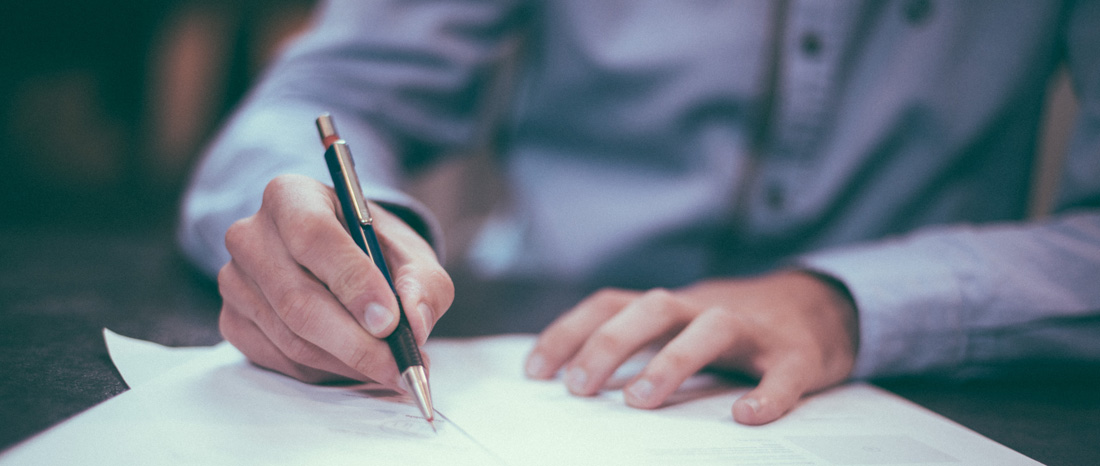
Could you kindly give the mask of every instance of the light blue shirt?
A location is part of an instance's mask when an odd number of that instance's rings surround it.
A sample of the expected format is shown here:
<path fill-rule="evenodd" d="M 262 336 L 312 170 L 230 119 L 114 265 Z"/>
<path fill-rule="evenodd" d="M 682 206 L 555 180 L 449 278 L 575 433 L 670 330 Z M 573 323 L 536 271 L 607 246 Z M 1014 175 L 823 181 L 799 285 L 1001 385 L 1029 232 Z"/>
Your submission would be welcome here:
<path fill-rule="evenodd" d="M 229 224 L 256 211 L 266 182 L 281 173 L 302 173 L 329 183 L 312 119 L 331 111 L 358 158 L 366 195 L 387 204 L 431 239 L 440 235 L 430 212 L 398 189 L 406 171 L 488 143 L 497 148 L 510 195 L 480 239 L 480 266 L 489 273 L 632 287 L 678 286 L 706 277 L 759 273 L 785 266 L 806 267 L 836 277 L 848 287 L 859 309 L 861 345 L 855 377 L 922 373 L 977 375 L 1020 361 L 1100 361 L 1100 19 L 1100 2 L 1015 1 L 795 1 L 523 0 L 374 1 L 332 0 L 321 7 L 313 29 L 289 48 L 211 147 L 196 173 L 183 206 L 180 238 L 187 254 L 212 273 L 229 259 L 222 242 Z M 1045 221 L 1024 222 L 1041 109 L 1049 78 L 1064 63 L 1071 73 L 1080 111 L 1057 196 L 1056 215 Z"/>

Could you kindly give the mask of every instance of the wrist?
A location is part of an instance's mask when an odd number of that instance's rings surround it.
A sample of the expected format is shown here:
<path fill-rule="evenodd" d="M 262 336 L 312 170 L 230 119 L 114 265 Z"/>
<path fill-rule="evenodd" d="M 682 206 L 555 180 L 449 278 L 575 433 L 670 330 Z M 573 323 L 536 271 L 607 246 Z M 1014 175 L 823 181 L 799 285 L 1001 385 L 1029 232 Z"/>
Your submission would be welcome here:
<path fill-rule="evenodd" d="M 799 269 L 796 271 L 815 279 L 819 282 L 825 285 L 831 290 L 837 299 L 841 300 L 852 309 L 854 313 L 858 313 L 855 301 L 850 291 L 845 283 L 839 279 L 829 274 L 810 269 Z"/>
<path fill-rule="evenodd" d="M 832 307 L 839 314 L 850 337 L 851 346 L 853 355 L 858 354 L 859 342 L 859 329 L 858 308 L 854 298 L 846 284 L 841 280 L 830 274 L 810 269 L 798 269 L 794 271 L 812 279 L 826 288 L 831 296 Z"/>

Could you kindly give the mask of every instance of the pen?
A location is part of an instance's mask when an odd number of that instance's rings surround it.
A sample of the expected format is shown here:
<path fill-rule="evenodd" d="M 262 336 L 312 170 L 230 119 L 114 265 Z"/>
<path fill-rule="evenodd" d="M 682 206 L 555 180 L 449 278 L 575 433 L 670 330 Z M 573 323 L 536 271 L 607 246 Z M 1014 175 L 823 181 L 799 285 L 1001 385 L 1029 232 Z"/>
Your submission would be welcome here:
<path fill-rule="evenodd" d="M 362 192 L 351 154 L 345 141 L 338 137 L 331 114 L 324 113 L 315 121 L 325 148 L 325 158 L 350 234 L 361 250 L 368 255 L 384 276 L 397 301 L 399 312 L 399 321 L 397 327 L 386 339 L 405 384 L 412 393 L 423 416 L 429 423 L 435 418 L 428 381 L 420 351 L 417 345 L 389 270 L 381 251 L 373 225 L 373 219 Z"/>

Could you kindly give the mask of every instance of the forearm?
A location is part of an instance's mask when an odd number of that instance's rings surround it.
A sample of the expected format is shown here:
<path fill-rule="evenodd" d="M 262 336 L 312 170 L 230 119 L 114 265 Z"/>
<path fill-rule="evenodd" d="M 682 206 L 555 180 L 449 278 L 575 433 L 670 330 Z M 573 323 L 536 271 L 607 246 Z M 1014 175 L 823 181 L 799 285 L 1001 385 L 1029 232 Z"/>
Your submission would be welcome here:
<path fill-rule="evenodd" d="M 265 185 L 280 174 L 298 174 L 308 176 L 326 184 L 331 184 L 322 156 L 323 152 L 313 122 L 320 113 L 326 110 L 323 105 L 282 101 L 270 103 L 254 102 L 246 105 L 234 117 L 211 146 L 197 168 L 183 199 L 178 230 L 178 238 L 184 253 L 204 271 L 212 275 L 230 259 L 223 243 L 226 231 L 234 221 L 253 214 L 258 210 Z M 392 210 L 438 248 L 439 227 L 426 207 L 391 186 L 396 186 L 395 173 L 386 161 L 390 158 L 376 156 L 386 150 L 366 130 L 358 130 L 357 139 L 349 142 L 359 153 L 376 155 L 362 159 L 357 168 L 363 183 L 365 196 Z"/>
<path fill-rule="evenodd" d="M 234 220 L 256 213 L 265 184 L 279 174 L 302 174 L 330 184 L 313 121 L 322 111 L 334 114 L 341 133 L 356 153 L 357 169 L 366 196 L 392 210 L 439 249 L 439 230 L 425 208 L 395 189 L 403 166 L 415 165 L 471 142 L 478 129 L 478 97 L 486 83 L 479 79 L 507 47 L 508 33 L 499 23 L 510 21 L 511 2 L 476 4 L 395 5 L 384 2 L 329 1 L 320 6 L 313 29 L 291 45 L 268 72 L 205 155 L 184 197 L 178 236 L 187 255 L 209 273 L 213 273 L 229 258 L 222 243 L 225 231 Z M 451 14 L 440 14 L 440 8 L 449 9 Z"/>

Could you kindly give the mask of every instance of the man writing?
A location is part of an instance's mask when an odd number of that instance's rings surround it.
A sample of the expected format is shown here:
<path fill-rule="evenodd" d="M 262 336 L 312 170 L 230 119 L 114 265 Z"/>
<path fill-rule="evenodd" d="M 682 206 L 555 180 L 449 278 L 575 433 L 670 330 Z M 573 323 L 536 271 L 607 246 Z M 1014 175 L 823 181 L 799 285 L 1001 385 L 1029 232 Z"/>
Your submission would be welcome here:
<path fill-rule="evenodd" d="M 286 51 L 215 142 L 197 172 L 184 203 L 181 239 L 190 257 L 220 278 L 223 335 L 255 363 L 307 381 L 348 378 L 396 384 L 397 372 L 382 339 L 396 326 L 396 305 L 382 277 L 344 232 L 310 122 L 320 113 L 331 112 L 354 147 L 365 195 L 377 203 L 375 225 L 414 333 L 422 344 L 454 298 L 453 285 L 432 247 L 440 238 L 431 213 L 397 189 L 403 173 L 474 145 L 489 135 L 497 139 L 513 202 L 496 214 L 481 239 L 500 248 L 491 268 L 495 274 L 619 286 L 598 291 L 566 312 L 541 334 L 525 369 L 534 378 L 561 377 L 571 393 L 592 395 L 628 356 L 653 343 L 662 344 L 657 354 L 624 390 L 628 405 L 655 408 L 690 375 L 707 366 L 759 376 L 760 384 L 731 407 L 737 422 L 759 425 L 779 418 L 804 395 L 855 377 L 929 373 L 966 376 L 996 372 L 1022 361 L 1096 361 L 1100 354 L 1100 60 L 1100 6 L 1089 2 L 1028 2 L 988 5 L 972 2 L 665 2 L 501 1 L 335 2 L 323 4 L 312 30 Z M 1060 65 L 1068 66 L 1081 107 L 1052 219 L 1023 221 L 1039 116 L 1047 80 Z M 515 83 L 502 93 L 493 78 L 504 64 L 515 66 Z"/>

